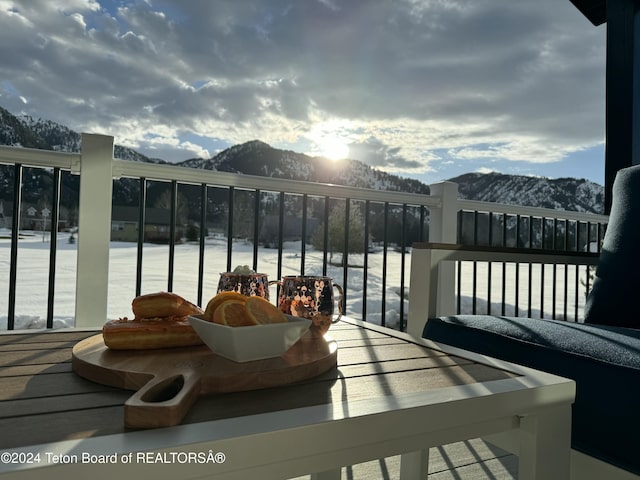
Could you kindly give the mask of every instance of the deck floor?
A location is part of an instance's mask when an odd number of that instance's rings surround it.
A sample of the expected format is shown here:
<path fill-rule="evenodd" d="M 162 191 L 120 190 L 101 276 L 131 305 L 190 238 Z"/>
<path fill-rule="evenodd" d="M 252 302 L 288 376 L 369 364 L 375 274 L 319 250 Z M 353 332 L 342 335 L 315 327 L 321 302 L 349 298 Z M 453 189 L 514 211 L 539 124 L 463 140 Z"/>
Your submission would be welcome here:
<path fill-rule="evenodd" d="M 518 458 L 514 455 L 479 439 L 475 439 L 432 448 L 430 450 L 429 475 L 427 480 L 517 480 Z M 342 469 L 342 480 L 395 480 L 399 478 L 400 460 L 399 455 L 385 459 L 367 462 Z M 310 476 L 306 475 L 291 480 L 309 480 Z"/>

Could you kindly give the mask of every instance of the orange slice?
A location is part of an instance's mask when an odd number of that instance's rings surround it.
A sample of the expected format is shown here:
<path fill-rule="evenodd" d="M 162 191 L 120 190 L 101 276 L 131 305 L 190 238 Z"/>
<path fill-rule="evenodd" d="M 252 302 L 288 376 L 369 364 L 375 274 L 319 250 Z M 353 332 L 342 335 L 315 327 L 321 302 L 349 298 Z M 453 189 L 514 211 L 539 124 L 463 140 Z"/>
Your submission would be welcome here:
<path fill-rule="evenodd" d="M 249 316 L 245 305 L 245 301 L 234 299 L 227 299 L 216 308 L 213 313 L 213 322 L 216 323 L 235 327 L 240 326 L 248 326 L 257 324 L 254 319 Z"/>
<path fill-rule="evenodd" d="M 287 320 L 283 313 L 275 306 L 263 298 L 258 296 L 252 296 L 247 299 L 245 303 L 246 310 L 248 317 L 249 317 L 258 324 L 281 323 L 286 322 Z"/>
<path fill-rule="evenodd" d="M 239 293 L 231 291 L 227 291 L 219 293 L 211 299 L 208 303 L 204 314 L 204 318 L 210 321 L 213 321 L 213 315 L 215 310 L 223 303 L 228 300 L 233 299 L 237 301 L 246 301 L 247 297 Z"/>

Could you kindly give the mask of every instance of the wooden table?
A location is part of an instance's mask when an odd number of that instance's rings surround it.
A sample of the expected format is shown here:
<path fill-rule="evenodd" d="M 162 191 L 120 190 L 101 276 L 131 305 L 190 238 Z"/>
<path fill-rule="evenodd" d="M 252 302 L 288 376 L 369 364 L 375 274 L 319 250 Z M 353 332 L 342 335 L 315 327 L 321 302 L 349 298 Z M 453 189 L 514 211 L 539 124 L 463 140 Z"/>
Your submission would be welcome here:
<path fill-rule="evenodd" d="M 134 393 L 86 381 L 72 371 L 70 362 L 72 345 L 97 332 L 71 330 L 28 333 L 5 333 L 0 336 L 0 475 L 4 478 L 42 478 L 42 474 L 76 474 L 95 480 L 120 474 L 160 479 L 214 478 L 218 479 L 275 478 L 284 479 L 315 472 L 313 478 L 340 478 L 339 467 L 403 453 L 401 471 L 403 478 L 426 478 L 429 447 L 503 432 L 520 435 L 519 479 L 565 479 L 569 477 L 570 407 L 576 391 L 573 381 L 413 338 L 400 332 L 346 318 L 330 329 L 329 335 L 338 342 L 338 368 L 298 384 L 256 391 L 200 397 L 180 426 L 145 430 L 126 429 L 123 424 L 123 403 Z"/>

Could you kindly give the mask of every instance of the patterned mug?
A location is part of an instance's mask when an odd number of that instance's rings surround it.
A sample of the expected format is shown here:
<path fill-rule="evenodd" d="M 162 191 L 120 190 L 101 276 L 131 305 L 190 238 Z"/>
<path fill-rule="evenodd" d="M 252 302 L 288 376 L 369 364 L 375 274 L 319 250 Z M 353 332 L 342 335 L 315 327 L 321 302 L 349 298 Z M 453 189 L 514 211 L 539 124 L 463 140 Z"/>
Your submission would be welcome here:
<path fill-rule="evenodd" d="M 324 335 L 333 323 L 339 321 L 342 315 L 342 304 L 343 290 L 341 286 L 333 283 L 332 278 L 321 276 L 285 276 L 279 281 L 272 281 L 271 284 L 275 283 L 279 285 L 279 291 L 278 306 L 283 313 L 312 320 L 310 331 L 315 335 Z M 334 315 L 334 288 L 338 290 L 340 296 L 336 298 L 338 315 Z"/>
<path fill-rule="evenodd" d="M 220 276 L 217 293 L 228 291 L 233 291 L 248 296 L 260 296 L 269 301 L 269 283 L 267 275 L 259 273 L 251 274 L 242 274 L 230 272 L 222 272 Z"/>

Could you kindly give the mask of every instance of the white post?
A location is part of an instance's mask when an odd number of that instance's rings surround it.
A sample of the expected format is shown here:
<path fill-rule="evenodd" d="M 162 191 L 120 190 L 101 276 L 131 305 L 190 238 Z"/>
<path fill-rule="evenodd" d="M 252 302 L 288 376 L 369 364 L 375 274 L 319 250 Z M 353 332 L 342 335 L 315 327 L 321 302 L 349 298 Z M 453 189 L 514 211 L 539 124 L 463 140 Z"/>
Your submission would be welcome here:
<path fill-rule="evenodd" d="M 565 405 L 539 413 L 520 417 L 520 435 L 518 476 L 519 480 L 556 479 L 565 479 L 570 478 L 571 438 L 571 405 Z"/>
<path fill-rule="evenodd" d="M 400 479 L 403 480 L 408 479 L 412 480 L 419 479 L 426 479 L 428 475 L 429 457 L 429 448 L 425 448 L 425 449 L 408 453 L 401 454 L 400 475 Z"/>
<path fill-rule="evenodd" d="M 83 133 L 81 156 L 77 256 L 75 327 L 94 327 L 102 325 L 107 319 L 108 286 L 109 276 L 109 247 L 111 228 L 112 171 L 114 144 L 114 137 Z"/>
<path fill-rule="evenodd" d="M 429 317 L 430 304 L 431 276 L 431 251 L 423 248 L 418 248 L 414 245 L 411 252 L 411 260 L 410 281 L 408 310 L 407 333 L 416 338 L 422 338 L 423 329 Z"/>
<path fill-rule="evenodd" d="M 441 182 L 430 185 L 430 195 L 441 197 L 441 208 L 432 208 L 430 212 L 429 235 L 429 243 L 457 243 L 457 233 L 458 223 L 457 219 L 458 209 L 458 184 L 451 182 Z M 453 262 L 446 262 L 440 265 L 437 287 L 438 297 L 436 301 L 436 316 L 455 314 L 455 270 Z"/>

